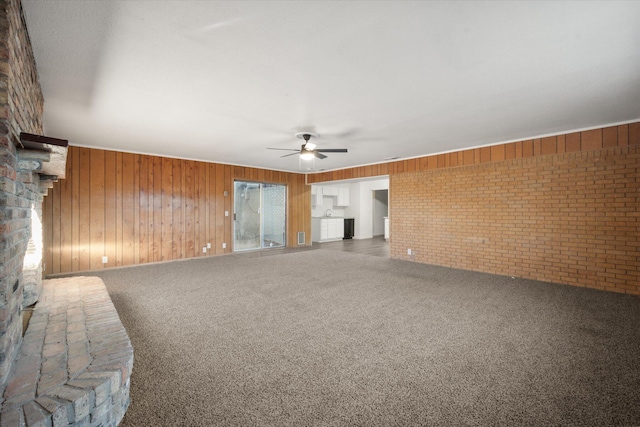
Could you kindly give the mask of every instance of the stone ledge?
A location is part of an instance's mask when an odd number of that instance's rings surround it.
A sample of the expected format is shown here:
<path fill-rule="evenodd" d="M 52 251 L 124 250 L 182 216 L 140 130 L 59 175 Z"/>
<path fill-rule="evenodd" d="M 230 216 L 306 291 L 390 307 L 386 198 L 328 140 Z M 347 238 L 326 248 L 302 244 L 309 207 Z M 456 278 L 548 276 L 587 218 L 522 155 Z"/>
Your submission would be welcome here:
<path fill-rule="evenodd" d="M 133 367 L 133 348 L 102 280 L 95 277 L 73 277 L 44 281 L 42 293 L 31 318 L 18 356 L 4 389 L 0 419 L 0 426 L 113 426 L 120 423 L 129 404 L 130 375 Z"/>

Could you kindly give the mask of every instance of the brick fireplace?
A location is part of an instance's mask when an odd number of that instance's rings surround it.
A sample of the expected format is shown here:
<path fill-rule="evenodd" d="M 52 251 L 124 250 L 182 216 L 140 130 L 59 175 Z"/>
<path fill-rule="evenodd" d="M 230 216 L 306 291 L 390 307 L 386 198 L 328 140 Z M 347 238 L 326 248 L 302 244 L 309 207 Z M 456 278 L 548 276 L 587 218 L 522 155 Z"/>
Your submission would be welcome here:
<path fill-rule="evenodd" d="M 0 267 L 0 383 L 2 390 L 22 340 L 22 309 L 36 302 L 42 285 L 42 231 L 41 218 L 43 197 L 56 179 L 64 177 L 66 149 L 42 143 L 25 141 L 24 134 L 42 134 L 43 99 L 37 73 L 36 66 L 19 0 L 0 0 Z"/>

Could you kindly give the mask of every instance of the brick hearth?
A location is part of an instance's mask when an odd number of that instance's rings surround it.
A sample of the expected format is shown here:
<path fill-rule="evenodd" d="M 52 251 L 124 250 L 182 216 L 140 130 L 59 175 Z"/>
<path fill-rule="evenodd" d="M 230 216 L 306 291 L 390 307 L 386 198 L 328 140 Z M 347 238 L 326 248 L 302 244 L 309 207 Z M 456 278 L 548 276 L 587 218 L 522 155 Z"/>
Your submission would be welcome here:
<path fill-rule="evenodd" d="M 128 406 L 130 377 L 133 364 L 133 350 L 129 339 L 101 279 L 94 277 L 76 277 L 44 281 L 42 293 L 34 311 L 13 369 L 7 381 L 0 418 L 1 425 L 40 425 L 47 426 L 88 425 L 115 426 L 121 421 Z"/>

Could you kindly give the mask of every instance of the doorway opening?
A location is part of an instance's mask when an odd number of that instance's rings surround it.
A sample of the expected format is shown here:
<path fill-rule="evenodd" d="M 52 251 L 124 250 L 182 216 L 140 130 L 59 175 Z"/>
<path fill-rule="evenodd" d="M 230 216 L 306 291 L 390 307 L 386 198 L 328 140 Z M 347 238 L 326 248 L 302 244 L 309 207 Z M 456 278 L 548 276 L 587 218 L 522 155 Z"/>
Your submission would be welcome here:
<path fill-rule="evenodd" d="M 286 185 L 260 183 L 245 181 L 234 181 L 234 251 L 240 251 L 282 247 L 286 245 Z"/>

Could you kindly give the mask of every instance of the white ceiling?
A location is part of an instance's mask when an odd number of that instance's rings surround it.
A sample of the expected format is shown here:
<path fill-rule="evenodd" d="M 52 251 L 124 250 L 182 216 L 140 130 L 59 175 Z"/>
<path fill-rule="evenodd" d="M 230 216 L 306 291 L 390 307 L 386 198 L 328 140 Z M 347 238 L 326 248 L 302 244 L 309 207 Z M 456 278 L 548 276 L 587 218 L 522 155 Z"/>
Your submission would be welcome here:
<path fill-rule="evenodd" d="M 640 1 L 503 2 L 369 1 L 347 2 L 309 1 L 70 1 L 22 0 L 45 99 L 45 131 L 48 136 L 69 139 L 69 144 L 292 171 L 334 169 L 381 162 L 390 157 L 407 158 L 636 120 L 640 115 Z M 266 147 L 299 148 L 301 142 L 293 134 L 304 129 L 319 132 L 318 148 L 349 148 L 349 154 L 330 154 L 327 159 L 301 163 L 296 155 L 281 159 L 285 151 L 269 151 Z"/>

